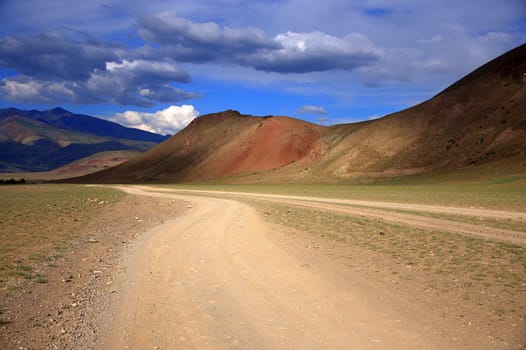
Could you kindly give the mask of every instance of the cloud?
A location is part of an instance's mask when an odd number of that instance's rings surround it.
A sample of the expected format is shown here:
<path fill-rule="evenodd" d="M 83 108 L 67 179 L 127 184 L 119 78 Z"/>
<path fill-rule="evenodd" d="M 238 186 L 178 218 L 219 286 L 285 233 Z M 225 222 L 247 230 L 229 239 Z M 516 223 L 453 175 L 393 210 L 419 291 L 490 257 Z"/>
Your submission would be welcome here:
<path fill-rule="evenodd" d="M 4 78 L 0 83 L 0 95 L 7 100 L 23 103 L 35 103 L 58 104 L 66 103 L 79 104 L 115 103 L 122 105 L 132 105 L 140 107 L 150 107 L 158 103 L 169 103 L 180 102 L 201 97 L 201 95 L 176 88 L 169 84 L 169 77 L 165 82 L 159 76 L 148 71 L 137 71 L 125 69 L 116 69 L 118 70 L 98 71 L 93 72 L 87 81 L 53 81 L 34 79 L 27 76 L 19 76 Z"/>
<path fill-rule="evenodd" d="M 425 38 L 419 39 L 416 41 L 421 44 L 431 44 L 443 41 L 444 39 L 443 35 L 437 34 L 429 38 Z"/>
<path fill-rule="evenodd" d="M 106 71 L 114 76 L 124 76 L 127 81 L 135 83 L 143 84 L 147 81 L 152 82 L 157 82 L 174 81 L 184 83 L 191 83 L 191 78 L 188 73 L 177 68 L 174 62 L 168 61 L 154 61 L 136 60 L 132 61 L 124 60 L 121 62 L 106 62 Z"/>
<path fill-rule="evenodd" d="M 55 104 L 68 103 L 77 104 L 116 103 L 122 105 L 131 105 L 143 107 L 150 107 L 158 103 L 169 103 L 180 102 L 200 97 L 199 94 L 184 91 L 171 85 L 172 82 L 187 83 L 191 82 L 190 75 L 176 66 L 174 62 L 168 60 L 158 61 L 136 60 L 122 60 L 118 61 L 109 61 L 99 68 L 95 68 L 83 79 L 75 79 L 76 73 L 62 77 L 55 75 L 53 79 L 46 79 L 46 74 L 36 74 L 32 76 L 23 74 L 12 77 L 4 78 L 0 83 L 0 94 L 7 100 L 26 103 L 42 103 Z M 20 70 L 26 72 L 26 68 Z"/>
<path fill-rule="evenodd" d="M 214 22 L 196 23 L 178 16 L 174 13 L 165 12 L 155 15 L 143 16 L 138 20 L 139 32 L 142 38 L 149 42 L 162 45 L 168 48 L 165 52 L 175 59 L 190 62 L 228 62 L 247 53 L 252 53 L 261 49 L 270 49 L 278 46 L 274 43 L 266 39 L 262 31 L 254 28 L 239 29 L 227 27 L 222 28 Z"/>
<path fill-rule="evenodd" d="M 178 61 L 197 63 L 211 62 L 249 67 L 262 71 L 284 73 L 299 73 L 318 72 L 337 69 L 350 70 L 367 65 L 377 60 L 381 51 L 363 35 L 354 33 L 341 37 L 332 36 L 318 31 L 305 33 L 297 32 L 288 32 L 279 34 L 273 38 L 267 38 L 261 30 L 249 27 L 240 29 L 220 26 L 214 22 L 198 23 L 179 17 L 173 13 L 161 13 L 161 14 L 142 17 L 138 21 L 140 37 L 151 43 L 161 45 L 161 49 L 149 49 L 149 55 L 165 54 Z"/>
<path fill-rule="evenodd" d="M 72 90 L 73 86 L 67 86 L 70 84 L 52 82 L 38 81 L 25 77 L 16 77 L 11 79 L 3 79 L 0 83 L 0 96 L 4 96 L 5 99 L 22 103 L 48 103 L 52 104 L 56 101 L 60 101 L 75 102 L 76 97 L 74 91 Z"/>
<path fill-rule="evenodd" d="M 289 94 L 295 89 L 310 98 L 321 94 L 328 95 L 349 106 L 356 106 L 355 95 L 379 93 L 368 89 L 361 90 L 364 85 L 391 92 L 370 103 L 376 107 L 386 100 L 398 107 L 407 94 L 415 95 L 418 90 L 418 99 L 426 98 L 490 59 L 524 42 L 526 38 L 524 20 L 526 5 L 523 0 L 504 1 L 495 6 L 494 0 L 480 0 L 475 7 L 471 2 L 459 2 L 453 7 L 444 6 L 444 1 L 428 1 L 424 7 L 415 1 L 368 0 L 358 3 L 345 0 L 310 1 L 308 6 L 298 6 L 298 0 L 270 1 L 256 0 L 239 6 L 240 0 L 181 1 L 173 2 L 154 0 L 148 2 L 116 0 L 97 0 L 80 3 L 73 8 L 64 0 L 2 2 L 3 24 L 0 29 L 0 68 L 0 99 L 27 103 L 113 103 L 145 107 L 159 104 L 177 104 L 199 96 L 180 86 L 191 82 L 191 75 L 199 78 L 199 89 L 210 92 L 209 81 L 242 81 L 241 86 L 272 86 L 278 93 Z"/>
<path fill-rule="evenodd" d="M 78 104 L 111 103 L 149 107 L 159 103 L 172 103 L 200 97 L 199 95 L 173 87 L 172 83 L 190 83 L 192 80 L 188 72 L 181 69 L 169 58 L 151 57 L 147 59 L 135 59 L 133 51 L 120 46 L 98 42 L 86 34 L 69 30 L 47 32 L 32 36 L 8 36 L 0 39 L 0 66 L 16 71 L 18 75 L 5 78 L 0 82 L 0 93 L 5 99 L 16 102 L 57 104 L 68 103 Z"/>
<path fill-rule="evenodd" d="M 17 71 L 21 74 L 37 78 L 73 80 L 82 80 L 88 78 L 93 70 L 104 69 L 106 62 L 118 60 L 117 48 L 100 43 L 84 33 L 63 30 L 63 31 L 53 31 L 32 36 L 9 36 L 0 38 L 0 66 L 9 68 Z"/>
<path fill-rule="evenodd" d="M 132 111 L 128 111 L 121 113 L 117 113 L 111 120 L 126 126 L 140 129 L 160 134 L 174 134 L 185 127 L 194 119 L 199 116 L 199 112 L 191 105 L 186 105 L 178 106 L 172 105 L 165 109 L 152 113 Z"/>
<path fill-rule="evenodd" d="M 174 81 L 184 83 L 189 83 L 191 79 L 188 73 L 177 68 L 174 62 L 166 61 L 151 61 L 139 60 L 129 61 L 125 60 L 121 62 L 107 62 L 105 71 L 95 71 L 87 81 L 85 85 L 87 92 L 91 95 L 98 94 L 96 95 L 108 96 L 109 100 L 123 105 L 148 106 L 152 106 L 157 102 L 167 103 L 174 102 L 179 102 L 190 99 L 201 97 L 197 94 L 191 93 L 172 87 L 169 83 Z"/>
<path fill-rule="evenodd" d="M 322 115 L 326 115 L 328 114 L 326 110 L 323 107 L 311 105 L 304 105 L 296 110 L 294 114 L 309 114 Z"/>
<path fill-rule="evenodd" d="M 347 35 L 341 38 L 332 36 L 321 32 L 302 33 L 289 32 L 275 36 L 274 41 L 280 44 L 280 50 L 267 50 L 252 57 L 254 68 L 259 70 L 284 73 L 297 73 L 318 72 L 336 69 L 349 70 L 368 65 L 377 60 L 382 52 L 371 43 L 365 36 L 355 33 Z"/>

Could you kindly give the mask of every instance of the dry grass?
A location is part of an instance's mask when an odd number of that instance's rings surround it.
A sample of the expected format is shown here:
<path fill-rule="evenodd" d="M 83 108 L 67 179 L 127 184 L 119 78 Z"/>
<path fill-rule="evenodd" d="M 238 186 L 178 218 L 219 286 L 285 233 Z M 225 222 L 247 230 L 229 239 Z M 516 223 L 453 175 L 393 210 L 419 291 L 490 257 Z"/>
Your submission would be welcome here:
<path fill-rule="evenodd" d="M 166 185 L 161 186 L 176 189 L 187 189 L 217 191 L 225 191 L 275 194 L 346 199 L 408 203 L 463 207 L 469 207 L 526 212 L 526 180 L 518 179 L 504 182 L 492 181 L 481 183 L 454 183 L 456 182 L 413 184 L 407 183 L 383 185 L 333 185 L 329 184 L 305 185 L 286 184 L 282 185 L 229 185 L 207 184 L 188 184 Z"/>
<path fill-rule="evenodd" d="M 526 315 L 526 304 L 520 301 L 526 299 L 526 247 L 506 243 L 489 241 L 457 234 L 414 228 L 385 222 L 380 219 L 374 219 L 325 212 L 318 210 L 252 200 L 248 203 L 255 207 L 262 216 L 277 224 L 287 226 L 326 239 L 339 242 L 344 245 L 365 252 L 377 262 L 377 269 L 389 270 L 401 280 L 418 279 L 421 286 L 428 291 L 457 294 L 479 306 L 493 306 L 491 296 L 507 299 L 518 300 L 518 304 L 508 304 L 500 307 L 502 314 L 515 313 Z"/>
<path fill-rule="evenodd" d="M 0 221 L 0 238 L 2 242 L 0 249 L 0 285 L 4 286 L 9 285 L 9 281 L 20 279 L 32 280 L 37 283 L 45 283 L 46 279 L 35 271 L 35 266 L 44 263 L 52 267 L 55 260 L 61 257 L 71 239 L 79 236 L 83 226 L 92 215 L 109 203 L 119 200 L 124 195 L 116 190 L 92 187 L 61 185 L 28 185 L 24 186 L 6 186 L 0 187 L 0 210 L 2 214 Z"/>

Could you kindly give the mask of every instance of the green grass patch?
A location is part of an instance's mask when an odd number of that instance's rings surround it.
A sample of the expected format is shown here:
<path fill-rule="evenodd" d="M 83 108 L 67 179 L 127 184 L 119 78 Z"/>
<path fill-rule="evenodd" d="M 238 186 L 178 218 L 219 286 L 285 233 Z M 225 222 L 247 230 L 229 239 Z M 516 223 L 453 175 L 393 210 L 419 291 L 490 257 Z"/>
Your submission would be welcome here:
<path fill-rule="evenodd" d="M 35 277 L 34 281 L 35 283 L 44 284 L 48 282 L 48 280 L 43 276 L 41 275 L 39 275 Z"/>

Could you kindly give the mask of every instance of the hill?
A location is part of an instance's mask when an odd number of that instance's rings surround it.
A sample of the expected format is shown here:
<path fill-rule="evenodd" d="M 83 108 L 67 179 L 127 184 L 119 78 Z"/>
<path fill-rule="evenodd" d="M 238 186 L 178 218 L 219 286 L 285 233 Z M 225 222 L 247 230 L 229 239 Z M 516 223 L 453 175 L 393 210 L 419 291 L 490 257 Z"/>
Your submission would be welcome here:
<path fill-rule="evenodd" d="M 504 174 L 508 168 L 518 169 L 522 174 L 526 173 L 526 70 L 526 44 L 493 60 L 452 85 L 431 99 L 414 107 L 372 121 L 323 127 L 287 117 L 252 117 L 233 111 L 227 111 L 198 118 L 182 131 L 146 153 L 116 167 L 95 174 L 81 180 L 96 182 L 201 181 L 221 178 L 228 182 L 351 182 L 366 178 L 385 178 L 421 174 L 428 174 L 495 165 Z"/>
<path fill-rule="evenodd" d="M 127 128 L 115 123 L 86 115 L 74 114 L 63 109 L 57 108 L 45 111 L 29 111 L 12 108 L 0 109 L 0 172 L 35 171 L 47 171 L 97 153 L 106 151 L 127 150 L 143 152 L 158 143 L 164 141 L 167 137 L 132 128 Z"/>
<path fill-rule="evenodd" d="M 450 170 L 484 164 L 519 157 L 523 163 L 526 152 L 526 52 L 526 44 L 499 57 L 465 77 L 431 99 L 414 107 L 373 121 L 356 124 L 334 126 L 323 141 L 326 150 L 323 159 L 313 171 L 321 176 L 332 175 L 342 178 L 364 175 L 370 176 L 395 176 L 425 173 L 441 170 Z"/>
<path fill-rule="evenodd" d="M 219 113 L 212 114 L 197 118 L 183 130 L 149 151 L 121 165 L 88 177 L 89 181 L 115 182 L 168 181 L 200 181 L 239 174 L 256 173 L 272 169 L 278 169 L 295 162 L 309 164 L 315 161 L 319 155 L 315 143 L 327 130 L 323 127 L 289 117 L 255 117 L 241 114 L 236 111 L 229 110 Z"/>

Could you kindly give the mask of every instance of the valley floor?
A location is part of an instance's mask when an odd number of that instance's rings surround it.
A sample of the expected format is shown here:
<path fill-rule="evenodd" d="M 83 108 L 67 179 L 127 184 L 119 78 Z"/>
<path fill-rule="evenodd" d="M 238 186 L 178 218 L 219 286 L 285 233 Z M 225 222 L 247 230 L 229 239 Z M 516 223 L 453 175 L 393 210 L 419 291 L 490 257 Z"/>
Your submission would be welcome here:
<path fill-rule="evenodd" d="M 113 213 L 102 213 L 90 231 L 97 243 L 86 243 L 90 250 L 77 249 L 77 255 L 68 257 L 69 270 L 75 273 L 72 282 L 51 282 L 16 295 L 8 293 L 2 306 L 1 345 L 6 348 L 54 348 L 241 349 L 520 349 L 526 345 L 525 214 L 472 208 L 452 210 L 446 207 L 272 196 L 193 192 L 146 187 L 121 187 L 130 195 L 114 205 Z M 46 288 L 70 300 L 59 314 L 55 309 L 56 301 Z M 53 305 L 48 312 L 35 306 L 39 296 Z M 70 317 L 58 326 L 48 320 L 63 317 Z M 52 324 L 45 327 L 28 327 L 27 322 Z M 20 311 L 28 305 L 37 309 Z M 35 340 L 45 334 L 48 339 Z"/>

